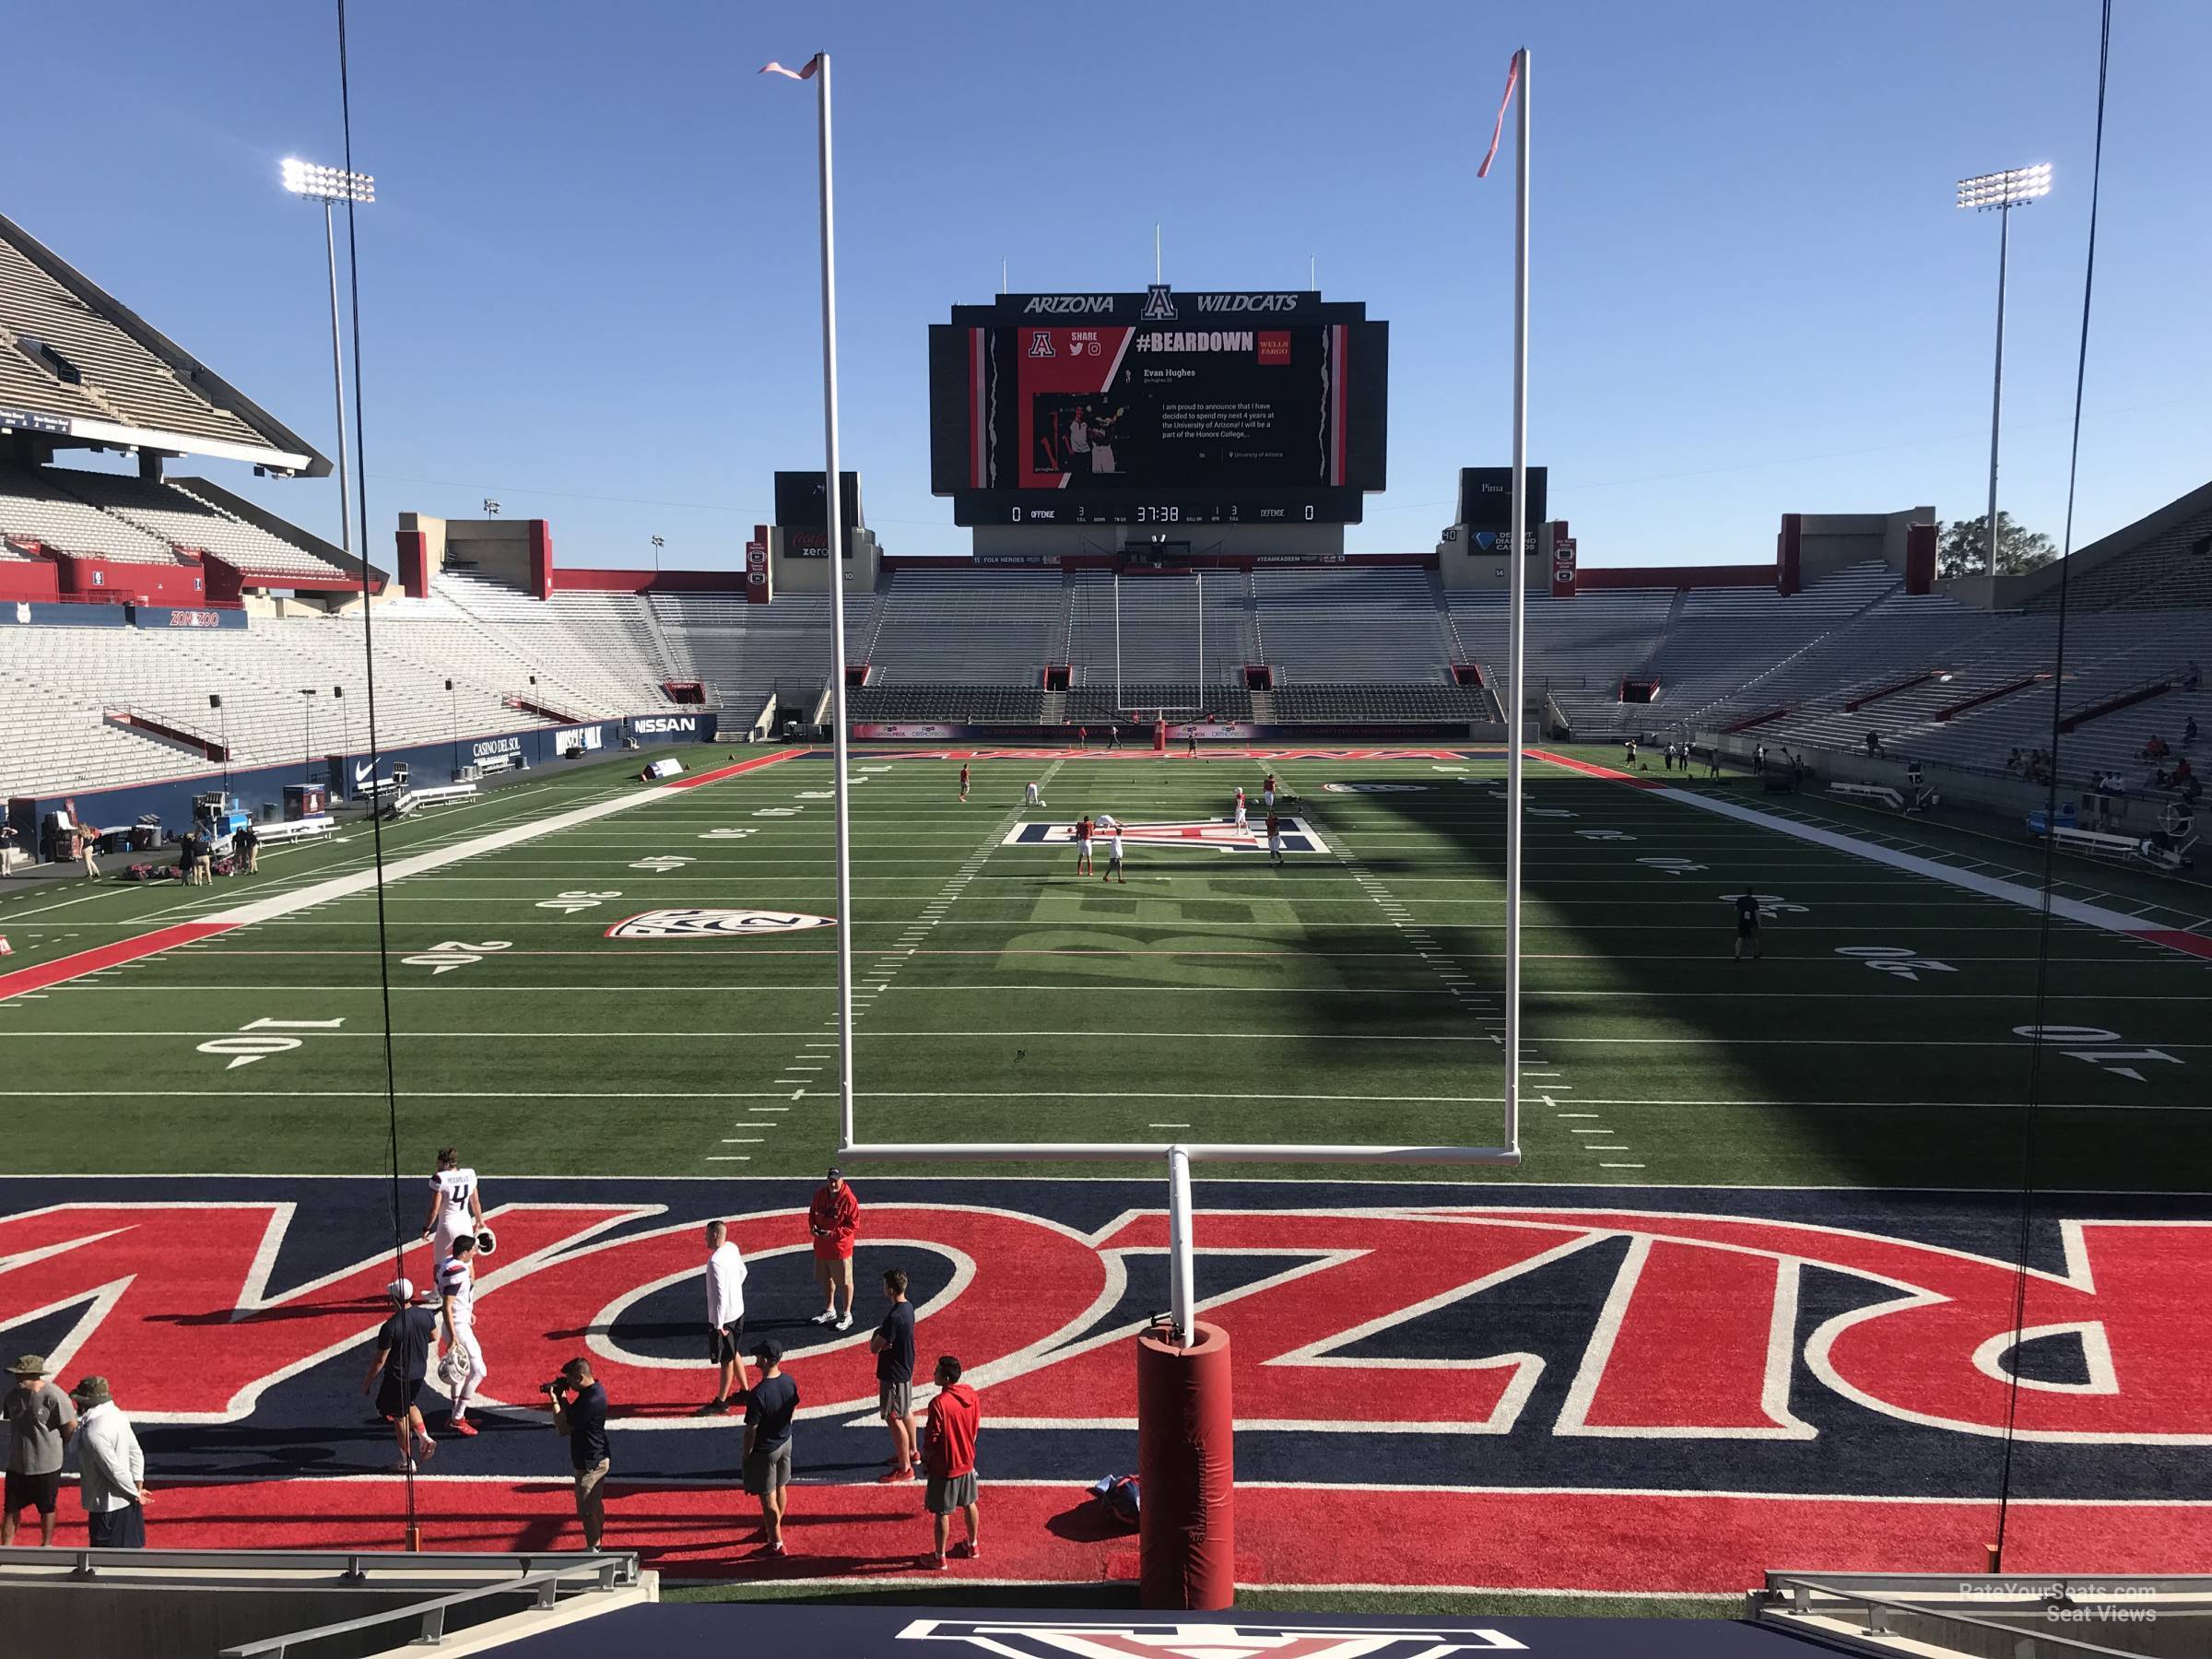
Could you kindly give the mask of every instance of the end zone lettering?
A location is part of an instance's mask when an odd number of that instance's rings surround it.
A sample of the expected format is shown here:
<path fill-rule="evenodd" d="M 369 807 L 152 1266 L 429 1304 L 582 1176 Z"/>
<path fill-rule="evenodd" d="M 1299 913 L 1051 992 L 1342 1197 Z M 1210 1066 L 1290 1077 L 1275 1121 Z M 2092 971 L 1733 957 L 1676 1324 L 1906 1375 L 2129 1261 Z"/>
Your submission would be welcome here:
<path fill-rule="evenodd" d="M 1809 1195 L 1758 1193 L 1727 1214 L 1508 1203 L 1450 1209 L 1209 1207 L 1195 1219 L 1199 1249 L 1233 1273 L 1240 1260 L 1276 1264 L 1212 1303 L 1231 1331 L 1239 1430 L 1365 1436 L 1355 1478 L 1445 1479 L 1435 1435 L 1509 1437 L 1485 1457 L 1601 1485 L 1630 1456 L 1688 1490 L 1710 1483 L 1679 1442 L 1742 1441 L 1731 1479 L 1779 1478 L 1797 1459 L 1837 1458 L 1867 1435 L 1912 1437 L 1923 1453 L 1889 1465 L 1923 1496 L 1950 1496 L 1972 1477 L 1950 1436 L 2001 1438 L 2009 1420 L 2049 1463 L 2107 1446 L 2212 1446 L 2212 1398 L 2202 1386 L 2200 1356 L 2212 1342 L 2212 1224 L 2164 1217 L 2064 1219 L 2045 1228 L 2025 1278 L 2006 1256 L 1799 1218 L 1822 1211 Z M 0 1216 L 0 1324 L 45 1347 L 57 1372 L 106 1374 L 142 1422 L 233 1422 L 261 1415 L 265 1392 L 291 1387 L 290 1420 L 331 1422 L 352 1365 L 323 1366 L 374 1336 L 392 1260 L 375 1242 L 371 1188 L 359 1216 L 334 1216 L 329 1186 L 302 1182 L 300 1200 L 218 1199 L 219 1179 L 175 1178 L 122 1198 L 47 1204 Z M 1000 1427 L 1039 1433 L 1126 1427 L 1132 1408 L 1121 1286 L 1157 1265 L 1168 1241 L 1164 1213 L 1134 1207 L 1078 1225 L 1021 1209 L 891 1196 L 869 1206 L 875 1236 L 966 1267 L 919 1307 L 932 1342 L 964 1358 Z M 626 1351 L 618 1310 L 697 1269 L 698 1194 L 680 1183 L 607 1180 L 604 1200 L 517 1180 L 493 1212 L 503 1247 L 480 1284 L 479 1333 L 507 1375 L 550 1375 L 586 1330 L 623 1426 L 649 1430 L 699 1397 L 696 1367 Z M 810 1418 L 867 1411 L 877 1396 L 867 1354 L 833 1343 L 792 1354 Z M 728 1194 L 712 1200 L 750 1259 L 799 1249 L 793 1211 L 760 1183 L 749 1214 Z M 2212 1497 L 2197 1459 L 2170 1461 L 2172 1499 Z M 1438 1310 L 1465 1304 L 1472 1315 L 1442 1348 L 1420 1334 Z M 406 1267 L 426 1279 L 429 1245 L 414 1243 Z M 1078 1194 L 1031 1194 L 1024 1205 L 1077 1206 Z M 47 1187 L 20 1180 L 4 1189 L 15 1204 Z"/>

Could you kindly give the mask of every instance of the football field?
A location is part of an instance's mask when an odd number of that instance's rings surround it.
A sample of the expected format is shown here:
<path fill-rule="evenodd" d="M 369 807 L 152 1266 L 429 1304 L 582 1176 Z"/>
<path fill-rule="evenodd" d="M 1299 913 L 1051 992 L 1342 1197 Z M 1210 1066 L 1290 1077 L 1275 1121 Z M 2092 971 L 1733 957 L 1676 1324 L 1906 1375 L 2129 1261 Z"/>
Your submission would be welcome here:
<path fill-rule="evenodd" d="M 953 759 L 859 753 L 852 762 L 858 1123 L 863 1140 L 1343 1141 L 1493 1144 L 1502 1123 L 1502 757 L 1397 750 L 1391 759 L 1018 755 L 977 759 L 965 805 Z M 2034 850 L 1757 791 L 1747 778 L 1687 785 L 1763 816 L 1743 822 L 1538 760 L 1529 765 L 1523 1169 L 1459 1179 L 1932 1186 L 2035 1182 L 2115 1188 L 2212 1186 L 2212 1113 L 2205 1113 L 2209 959 L 2103 927 L 2056 922 L 2040 968 L 2041 915 L 2023 904 L 1779 832 L 1811 818 L 1869 846 L 1914 847 L 1940 871 L 2037 878 Z M 493 793 L 476 805 L 386 830 L 389 860 L 496 841 L 596 806 L 631 806 L 404 876 L 382 893 L 403 1160 L 459 1139 L 482 1168 L 535 1173 L 771 1174 L 818 1171 L 836 1143 L 829 760 L 804 754 L 696 788 L 649 792 L 613 767 Z M 0 1003 L 18 1170 L 359 1172 L 387 1163 L 378 894 L 331 879 L 366 867 L 370 831 L 357 825 L 335 846 L 269 853 L 262 875 L 202 888 L 22 886 L 0 903 L 18 970 L 289 895 L 298 908 Z M 2187 888 L 2089 869 L 2064 890 L 2206 941 Z M 1219 843 L 1237 784 L 1253 803 L 1270 767 L 1285 785 L 1291 846 L 1281 867 Z M 1085 811 L 1129 823 L 1126 886 L 1077 876 L 1065 828 Z M 1762 961 L 1734 961 L 1734 897 L 1752 889 L 1766 911 Z M 788 925 L 678 913 L 782 912 Z"/>
<path fill-rule="evenodd" d="M 1200 1167 L 1196 1193 L 1200 1300 L 1235 1340 L 1240 1581 L 1277 1594 L 1714 1597 L 1776 1566 L 1978 1571 L 2000 1526 L 2010 1570 L 2182 1571 L 2212 1549 L 2212 1414 L 2200 1382 L 2212 1261 L 2212 959 L 2203 888 L 2065 863 L 2046 917 L 2038 851 L 2020 841 L 1658 770 L 1623 776 L 1613 751 L 1569 750 L 1529 760 L 1521 1168 Z M 959 1352 L 982 1392 L 993 1553 L 956 1575 L 979 1585 L 1093 1584 L 1128 1578 L 1135 1547 L 1085 1507 L 1084 1485 L 1135 1464 L 1129 1335 L 1164 1301 L 1164 1171 L 1128 1165 L 859 1167 L 861 1324 L 848 1335 L 818 1327 L 800 1212 L 837 1146 L 830 763 L 825 753 L 688 749 L 682 787 L 639 784 L 630 763 L 532 779 L 386 830 L 381 900 L 367 825 L 217 885 L 0 885 L 0 1042 L 10 1159 L 0 1177 L 0 1327 L 68 1374 L 104 1373 L 144 1431 L 162 1509 L 200 1543 L 335 1547 L 385 1542 L 405 1493 L 358 1388 L 398 1225 L 420 1281 L 423 1182 L 441 1145 L 478 1169 L 501 1241 L 480 1283 L 479 1327 L 492 1370 L 478 1438 L 446 1441 L 413 1489 L 433 1547 L 547 1547 L 570 1523 L 535 1385 L 572 1352 L 591 1352 L 617 1407 L 609 1538 L 665 1572 L 785 1588 L 911 1582 L 918 1498 L 873 1484 L 884 1448 L 865 1341 L 879 1268 L 911 1272 L 927 1352 Z M 1401 747 L 1152 754 L 857 750 L 852 759 L 858 1133 L 865 1140 L 1494 1143 L 1502 1130 L 1503 756 L 1493 749 Z M 699 1226 L 725 1216 L 748 1262 L 747 1324 L 787 1342 L 803 1396 L 794 1558 L 759 1562 L 732 1480 L 736 1419 L 700 1417 Z M 1077 874 L 1067 828 L 1085 812 L 1126 825 L 1126 886 Z M 1281 866 L 1226 820 L 1271 770 L 1284 787 Z M 1760 958 L 1735 960 L 1737 897 L 1763 912 Z"/>

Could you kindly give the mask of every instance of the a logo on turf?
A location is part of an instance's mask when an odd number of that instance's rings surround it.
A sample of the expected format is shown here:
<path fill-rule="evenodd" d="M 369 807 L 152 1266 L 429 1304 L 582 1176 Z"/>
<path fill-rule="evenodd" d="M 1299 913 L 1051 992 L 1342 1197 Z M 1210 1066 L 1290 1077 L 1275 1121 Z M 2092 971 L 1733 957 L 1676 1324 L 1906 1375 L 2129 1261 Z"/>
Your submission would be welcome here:
<path fill-rule="evenodd" d="M 1351 782 L 1327 782 L 1322 786 L 1324 792 L 1343 794 L 1377 794 L 1425 792 L 1430 786 L 1422 783 Z"/>
<path fill-rule="evenodd" d="M 613 939 L 690 939 L 787 933 L 831 925 L 831 919 L 805 913 L 753 909 L 676 908 L 651 911 L 631 917 L 607 929 L 605 936 Z"/>
<path fill-rule="evenodd" d="M 1254 822 L 1242 829 L 1224 820 L 1121 825 L 1124 842 L 1138 846 L 1237 853 L 1266 851 L 1267 842 L 1264 823 Z M 1028 822 L 1016 826 L 1003 840 L 1004 846 L 1068 845 L 1076 840 L 1073 823 Z M 1286 817 L 1279 820 L 1284 853 L 1327 854 L 1331 849 L 1303 818 Z M 1094 844 L 1102 847 L 1111 835 L 1101 830 Z"/>
<path fill-rule="evenodd" d="M 1071 1654 L 1086 1659 L 1440 1659 L 1457 1652 L 1526 1651 L 1524 1644 L 1494 1630 L 1463 1627 L 1308 1627 L 1243 1623 L 1107 1621 L 1096 1622 L 920 1618 L 900 1629 L 898 1640 L 960 1642 L 1005 1659 L 1063 1659 Z"/>

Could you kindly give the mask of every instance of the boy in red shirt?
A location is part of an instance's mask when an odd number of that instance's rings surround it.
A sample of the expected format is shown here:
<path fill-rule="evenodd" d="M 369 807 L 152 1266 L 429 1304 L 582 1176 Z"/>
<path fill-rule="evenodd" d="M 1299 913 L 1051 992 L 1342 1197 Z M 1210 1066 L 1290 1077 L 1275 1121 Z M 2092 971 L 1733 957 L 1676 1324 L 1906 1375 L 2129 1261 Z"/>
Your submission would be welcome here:
<path fill-rule="evenodd" d="M 810 1203 L 808 1218 L 817 1282 L 824 1290 L 826 1306 L 812 1321 L 844 1332 L 852 1327 L 853 1295 L 853 1256 L 857 1228 L 858 1203 L 838 1169 L 832 1167 Z M 842 1290 L 843 1311 L 839 1312 L 838 1294 Z"/>
<path fill-rule="evenodd" d="M 924 1412 L 915 1413 L 915 1425 L 922 1432 L 922 1459 L 926 1475 L 924 1506 L 933 1517 L 934 1567 L 941 1570 L 947 1565 L 950 1517 L 956 1510 L 964 1513 L 968 1535 L 965 1543 L 948 1553 L 970 1559 L 980 1557 L 980 1512 L 975 1468 L 975 1449 L 980 1429 L 980 1404 L 974 1389 L 959 1382 L 963 1368 L 957 1358 L 947 1354 L 937 1360 L 933 1377 L 939 1390 Z"/>

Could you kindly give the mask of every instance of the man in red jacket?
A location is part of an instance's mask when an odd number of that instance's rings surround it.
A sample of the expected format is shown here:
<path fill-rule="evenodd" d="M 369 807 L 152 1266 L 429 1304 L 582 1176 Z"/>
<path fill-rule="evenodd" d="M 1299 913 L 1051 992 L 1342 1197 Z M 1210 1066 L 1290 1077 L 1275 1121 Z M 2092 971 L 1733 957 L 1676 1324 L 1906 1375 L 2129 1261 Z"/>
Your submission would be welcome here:
<path fill-rule="evenodd" d="M 923 1433 L 922 1459 L 926 1475 L 924 1506 L 933 1518 L 934 1554 L 931 1565 L 941 1570 L 947 1565 L 950 1517 L 956 1510 L 965 1513 L 967 1540 L 948 1553 L 970 1559 L 980 1557 L 980 1511 L 974 1453 L 980 1430 L 980 1404 L 975 1390 L 960 1382 L 962 1365 L 955 1356 L 946 1355 L 937 1359 L 934 1378 L 939 1391 L 924 1411 L 915 1413 L 915 1425 Z"/>
<path fill-rule="evenodd" d="M 858 1204 L 838 1169 L 832 1167 L 810 1203 L 808 1217 L 817 1280 L 825 1293 L 825 1309 L 812 1320 L 842 1332 L 852 1328 L 853 1295 L 853 1257 L 857 1227 Z M 844 1300 L 841 1313 L 837 1301 L 841 1289 Z"/>

